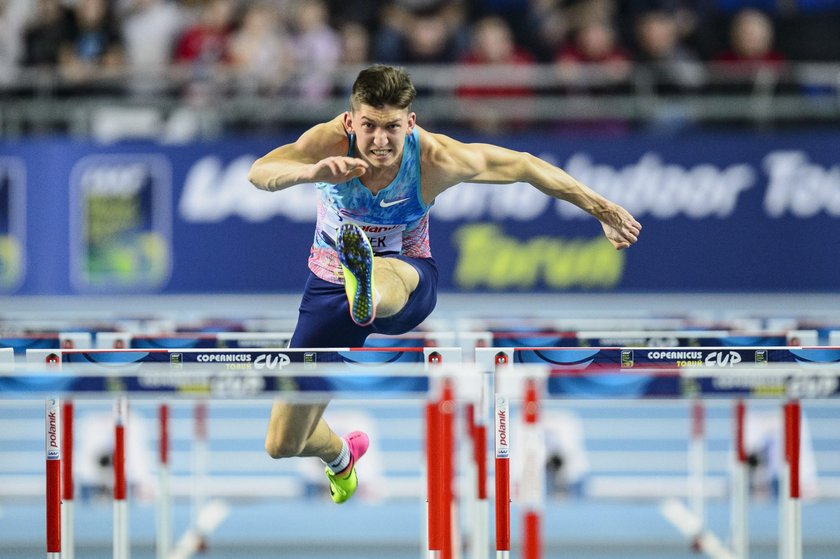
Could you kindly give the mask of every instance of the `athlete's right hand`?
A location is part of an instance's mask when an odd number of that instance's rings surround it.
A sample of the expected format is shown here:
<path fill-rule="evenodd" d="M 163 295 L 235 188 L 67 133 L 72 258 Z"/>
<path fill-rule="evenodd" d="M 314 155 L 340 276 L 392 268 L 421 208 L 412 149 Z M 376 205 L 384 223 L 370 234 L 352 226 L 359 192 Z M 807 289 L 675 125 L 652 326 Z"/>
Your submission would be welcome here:
<path fill-rule="evenodd" d="M 313 182 L 323 182 L 333 184 L 344 182 L 364 174 L 370 165 L 362 159 L 344 156 L 333 156 L 323 159 L 312 166 L 310 177 Z"/>

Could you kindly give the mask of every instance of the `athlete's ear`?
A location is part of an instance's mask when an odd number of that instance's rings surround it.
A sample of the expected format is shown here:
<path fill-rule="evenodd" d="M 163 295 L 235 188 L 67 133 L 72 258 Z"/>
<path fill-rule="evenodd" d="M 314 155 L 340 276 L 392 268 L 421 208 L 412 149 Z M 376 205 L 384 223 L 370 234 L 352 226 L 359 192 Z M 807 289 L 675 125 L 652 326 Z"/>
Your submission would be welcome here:
<path fill-rule="evenodd" d="M 351 111 L 346 111 L 343 115 L 343 120 L 344 126 L 347 132 L 353 132 L 352 115 Z"/>
<path fill-rule="evenodd" d="M 408 118 L 408 122 L 407 135 L 411 134 L 416 123 L 416 113 L 412 112 L 410 112 Z"/>

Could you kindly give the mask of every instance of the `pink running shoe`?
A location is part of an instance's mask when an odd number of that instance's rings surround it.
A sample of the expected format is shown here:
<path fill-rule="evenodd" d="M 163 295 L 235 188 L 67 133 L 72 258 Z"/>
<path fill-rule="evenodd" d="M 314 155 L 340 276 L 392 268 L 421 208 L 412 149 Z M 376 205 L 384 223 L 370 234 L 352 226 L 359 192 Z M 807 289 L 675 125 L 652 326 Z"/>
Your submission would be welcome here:
<path fill-rule="evenodd" d="M 348 434 L 343 437 L 347 443 L 350 451 L 350 465 L 346 470 L 339 474 L 335 474 L 327 467 L 325 470 L 330 486 L 330 494 L 333 501 L 338 504 L 345 502 L 355 493 L 358 483 L 355 467 L 355 463 L 364 456 L 368 449 L 369 445 L 369 439 L 367 435 L 360 431 L 355 431 Z"/>

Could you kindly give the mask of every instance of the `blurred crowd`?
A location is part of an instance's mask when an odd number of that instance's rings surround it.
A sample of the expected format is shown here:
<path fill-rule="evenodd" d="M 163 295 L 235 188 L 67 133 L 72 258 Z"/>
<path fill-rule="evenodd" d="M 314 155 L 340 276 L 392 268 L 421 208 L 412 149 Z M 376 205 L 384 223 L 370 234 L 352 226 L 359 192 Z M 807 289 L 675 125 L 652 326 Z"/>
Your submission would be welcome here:
<path fill-rule="evenodd" d="M 680 86 L 691 87 L 699 78 L 688 62 L 745 63 L 749 65 L 780 65 L 789 60 L 820 60 L 837 56 L 840 29 L 803 29 L 803 21 L 825 26 L 840 12 L 840 0 L 695 0 L 137 0 L 0 0 L 0 81 L 14 82 L 19 69 L 50 69 L 68 81 L 82 82 L 94 75 L 115 71 L 153 79 L 174 68 L 197 74 L 227 71 L 259 90 L 269 92 L 292 88 L 315 100 L 326 93 L 331 84 L 323 75 L 340 66 L 380 62 L 402 64 L 514 64 L 555 63 L 572 76 L 578 67 L 590 63 L 601 64 L 606 77 L 623 77 L 635 62 L 645 62 Z"/>

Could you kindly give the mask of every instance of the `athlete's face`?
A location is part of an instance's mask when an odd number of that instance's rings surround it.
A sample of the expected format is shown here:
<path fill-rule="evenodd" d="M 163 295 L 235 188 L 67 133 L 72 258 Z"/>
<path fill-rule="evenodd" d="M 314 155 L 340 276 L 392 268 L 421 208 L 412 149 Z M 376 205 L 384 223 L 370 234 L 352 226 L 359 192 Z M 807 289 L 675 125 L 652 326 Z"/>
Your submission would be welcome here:
<path fill-rule="evenodd" d="M 405 137 L 413 131 L 416 117 L 415 113 L 388 105 L 378 108 L 363 104 L 353 110 L 345 114 L 345 124 L 348 131 L 355 133 L 357 156 L 368 162 L 375 168 L 385 168 L 400 164 L 401 160 Z"/>

